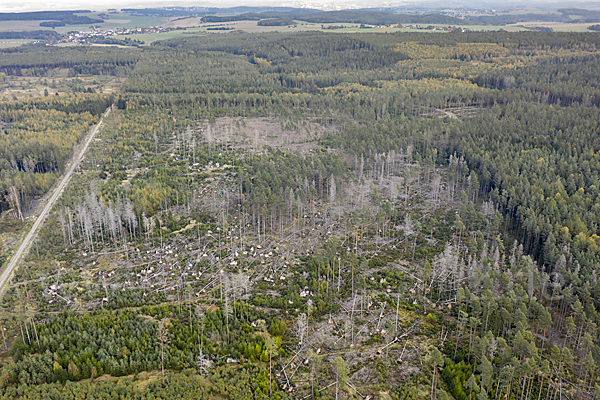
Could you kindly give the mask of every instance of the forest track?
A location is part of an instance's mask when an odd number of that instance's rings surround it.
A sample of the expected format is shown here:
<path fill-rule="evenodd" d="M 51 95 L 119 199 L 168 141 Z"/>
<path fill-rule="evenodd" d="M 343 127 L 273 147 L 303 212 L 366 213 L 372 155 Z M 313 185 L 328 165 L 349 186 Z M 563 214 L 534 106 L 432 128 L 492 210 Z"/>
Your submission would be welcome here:
<path fill-rule="evenodd" d="M 73 173 L 79 164 L 90 144 L 94 138 L 103 122 L 104 118 L 107 117 L 112 109 L 112 107 L 109 107 L 91 133 L 78 153 L 74 155 L 70 167 L 52 194 L 48 199 L 46 203 L 29 232 L 16 251 L 0 276 L 0 294 L 1 296 L 6 285 L 17 266 L 23 254 L 34 237 L 51 209 L 53 205 L 70 179 Z"/>

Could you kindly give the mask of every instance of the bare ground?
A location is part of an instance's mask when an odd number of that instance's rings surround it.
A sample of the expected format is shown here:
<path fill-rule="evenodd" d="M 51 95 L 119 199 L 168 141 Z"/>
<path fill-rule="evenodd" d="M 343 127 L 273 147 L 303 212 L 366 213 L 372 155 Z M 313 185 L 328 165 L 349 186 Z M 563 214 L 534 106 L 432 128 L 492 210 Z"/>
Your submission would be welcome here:
<path fill-rule="evenodd" d="M 300 152 L 305 152 L 309 151 L 317 146 L 316 140 L 326 131 L 336 131 L 336 126 L 326 127 L 315 122 L 309 121 L 302 125 L 280 122 L 274 118 L 262 118 L 222 117 L 217 119 L 214 124 L 210 124 L 206 121 L 200 123 L 197 127 L 202 133 L 202 138 L 210 144 L 229 143 L 236 149 L 241 149 L 255 152 L 260 151 L 267 146 L 284 150 Z"/>

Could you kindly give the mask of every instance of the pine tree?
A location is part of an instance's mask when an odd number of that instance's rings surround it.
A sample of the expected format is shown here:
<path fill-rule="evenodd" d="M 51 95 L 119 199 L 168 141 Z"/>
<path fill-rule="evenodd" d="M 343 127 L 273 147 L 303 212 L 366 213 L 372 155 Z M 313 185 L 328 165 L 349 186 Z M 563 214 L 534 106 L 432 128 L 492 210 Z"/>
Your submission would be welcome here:
<path fill-rule="evenodd" d="M 429 355 L 429 363 L 432 368 L 433 372 L 432 383 L 431 394 L 430 398 L 432 400 L 436 399 L 436 378 L 438 365 L 439 366 L 443 364 L 443 358 L 441 352 L 435 347 Z"/>

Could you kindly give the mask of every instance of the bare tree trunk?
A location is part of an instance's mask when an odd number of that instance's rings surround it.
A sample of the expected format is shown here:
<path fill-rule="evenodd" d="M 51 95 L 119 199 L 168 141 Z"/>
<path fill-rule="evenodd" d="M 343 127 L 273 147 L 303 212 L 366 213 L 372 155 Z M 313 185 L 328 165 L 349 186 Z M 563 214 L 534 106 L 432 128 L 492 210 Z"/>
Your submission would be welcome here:
<path fill-rule="evenodd" d="M 28 344 L 31 344 L 31 341 L 27 325 L 27 321 L 22 322 L 24 323 L 27 335 L 28 340 Z"/>
<path fill-rule="evenodd" d="M 164 343 L 161 342 L 161 366 L 162 384 L 164 388 Z"/>
<path fill-rule="evenodd" d="M 395 317 L 395 331 L 397 334 L 398 328 L 398 321 L 399 305 L 400 291 L 398 291 L 397 298 L 396 319 Z"/>
<path fill-rule="evenodd" d="M 8 349 L 4 332 L 3 324 L 2 323 L 0 319 L 0 330 L 2 333 L 3 340 L 4 344 L 4 350 L 7 351 Z"/>
<path fill-rule="evenodd" d="M 272 396 L 272 360 L 271 351 L 269 351 L 269 364 L 270 362 L 269 369 L 269 378 L 270 382 L 269 391 L 269 398 L 273 397 Z"/>
<path fill-rule="evenodd" d="M 40 342 L 39 344 L 39 339 L 36 327 L 35 326 L 35 321 L 32 320 L 32 324 L 36 338 L 37 343 L 38 347 L 38 350 L 41 351 Z"/>

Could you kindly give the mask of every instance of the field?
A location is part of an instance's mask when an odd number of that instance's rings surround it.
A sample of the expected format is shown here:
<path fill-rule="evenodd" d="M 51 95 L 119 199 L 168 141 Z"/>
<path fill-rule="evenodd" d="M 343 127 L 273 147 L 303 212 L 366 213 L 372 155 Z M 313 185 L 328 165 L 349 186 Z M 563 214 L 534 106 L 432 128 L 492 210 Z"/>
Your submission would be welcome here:
<path fill-rule="evenodd" d="M 190 27 L 185 30 L 176 30 L 164 33 L 148 34 L 124 35 L 129 38 L 141 40 L 148 44 L 161 40 L 190 37 L 192 35 L 222 35 L 230 33 L 232 31 L 223 31 L 207 30 L 207 28 L 214 27 L 230 27 L 236 30 L 252 33 L 267 32 L 299 32 L 301 31 L 312 32 L 316 31 L 328 33 L 363 33 L 370 32 L 383 33 L 406 32 L 440 33 L 441 31 L 414 29 L 391 27 L 377 27 L 362 29 L 356 24 L 326 24 L 326 26 L 346 26 L 345 28 L 333 29 L 323 29 L 321 24 L 315 24 L 299 21 L 295 27 L 286 27 L 258 26 L 256 21 L 236 21 L 217 24 L 213 23 Z M 466 25 L 462 28 L 474 30 L 489 31 L 496 31 L 501 29 L 512 32 L 526 31 L 523 27 L 511 26 Z M 186 25 L 186 20 L 182 20 L 181 27 Z M 430 25 L 446 28 L 448 26 L 440 25 Z M 175 25 L 179 26 L 179 24 L 167 24 L 170 25 Z"/>
<path fill-rule="evenodd" d="M 591 32 L 586 28 L 592 24 L 588 23 L 575 23 L 553 22 L 523 22 L 506 27 L 517 27 L 513 25 L 519 25 L 527 27 L 547 27 L 552 29 L 557 32 Z"/>
<path fill-rule="evenodd" d="M 2 21 L 2 24 L 0 24 L 0 31 L 26 31 L 41 30 L 52 29 L 39 26 L 40 21 Z"/>
<path fill-rule="evenodd" d="M 144 34 L 124 35 L 123 37 L 132 39 L 136 39 L 142 41 L 147 45 L 160 40 L 165 40 L 184 37 L 195 35 L 203 35 L 206 29 L 198 28 L 189 28 L 186 30 L 176 30 L 167 32 L 148 34 Z"/>
<path fill-rule="evenodd" d="M 33 42 L 33 40 L 29 40 L 9 39 L 0 39 L 0 48 L 9 48 L 16 47 Z"/>
<path fill-rule="evenodd" d="M 232 27 L 240 30 L 252 32 L 271 31 L 287 31 L 290 29 L 301 31 L 311 31 L 316 30 L 328 32 L 373 32 L 398 32 L 421 31 L 419 30 L 392 27 L 376 27 L 365 29 L 360 29 L 360 24 L 346 23 L 319 24 L 302 21 L 296 21 L 297 26 L 293 28 L 283 27 L 257 26 L 257 21 L 235 21 L 216 24 L 215 23 L 205 24 L 199 23 L 198 18 L 187 18 L 174 21 L 170 21 L 162 26 L 169 27 L 205 27 L 215 26 Z M 510 31 L 519 31 L 523 30 L 522 28 L 501 26 L 481 25 L 472 25 L 466 24 L 459 27 L 474 30 L 488 30 L 493 31 L 501 29 L 506 29 Z M 323 30 L 321 25 L 330 26 L 347 26 L 347 28 L 343 28 L 332 30 Z M 426 26 L 435 26 L 447 28 L 447 25 L 433 24 Z"/>
<path fill-rule="evenodd" d="M 185 18 L 171 18 L 166 22 L 162 24 L 163 27 L 167 28 L 171 28 L 186 27 L 184 28 L 196 27 L 202 25 L 201 17 L 193 17 Z"/>
<path fill-rule="evenodd" d="M 130 29 L 140 27 L 161 26 L 166 20 L 166 18 L 154 17 L 133 16 L 125 14 L 119 14 L 115 15 L 109 14 L 104 23 L 93 24 L 101 29 L 110 29 L 122 27 Z M 22 31 L 45 30 L 53 30 L 49 27 L 42 27 L 38 24 L 42 21 L 3 21 L 0 25 L 0 31 Z M 90 30 L 90 25 L 68 25 L 56 27 L 54 30 L 60 33 L 64 33 L 72 31 L 86 31 Z M 88 14 L 80 14 L 94 18 L 98 17 L 98 13 L 90 13 Z"/>

